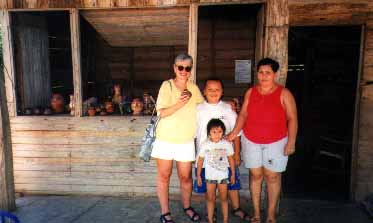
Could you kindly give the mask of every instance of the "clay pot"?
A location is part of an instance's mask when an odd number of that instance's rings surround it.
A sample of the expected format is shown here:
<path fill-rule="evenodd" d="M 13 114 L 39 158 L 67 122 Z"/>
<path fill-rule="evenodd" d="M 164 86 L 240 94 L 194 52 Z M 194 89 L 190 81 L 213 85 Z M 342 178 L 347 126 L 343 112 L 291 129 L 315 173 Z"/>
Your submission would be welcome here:
<path fill-rule="evenodd" d="M 35 107 L 33 110 L 33 114 L 36 115 L 41 115 L 42 113 L 42 109 L 39 107 Z"/>
<path fill-rule="evenodd" d="M 64 103 L 64 99 L 62 95 L 60 94 L 53 94 L 51 100 L 51 102 L 50 102 L 52 110 L 56 113 L 60 113 L 64 111 L 65 106 Z"/>
<path fill-rule="evenodd" d="M 26 108 L 24 112 L 24 115 L 32 115 L 32 109 L 30 108 Z"/>
<path fill-rule="evenodd" d="M 87 113 L 88 111 L 88 115 L 91 116 L 95 116 L 96 112 L 96 109 L 93 107 L 89 107 Z"/>
<path fill-rule="evenodd" d="M 51 115 L 53 113 L 51 109 L 49 108 L 45 108 L 43 114 L 46 115 Z"/>
<path fill-rule="evenodd" d="M 140 98 L 134 98 L 131 104 L 131 108 L 133 112 L 133 115 L 140 115 L 143 109 L 144 105 L 142 101 L 141 102 Z"/>
<path fill-rule="evenodd" d="M 109 112 L 109 114 L 114 112 L 114 107 L 112 102 L 111 101 L 107 101 L 106 103 L 105 101 L 105 109 L 108 114 Z"/>

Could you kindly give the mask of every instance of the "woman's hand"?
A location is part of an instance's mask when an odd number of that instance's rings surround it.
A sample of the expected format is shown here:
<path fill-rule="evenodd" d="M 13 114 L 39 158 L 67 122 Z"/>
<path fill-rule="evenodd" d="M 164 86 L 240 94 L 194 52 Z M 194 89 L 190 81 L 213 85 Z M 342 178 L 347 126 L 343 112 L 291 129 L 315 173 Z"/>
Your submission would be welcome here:
<path fill-rule="evenodd" d="M 232 185 L 236 183 L 235 175 L 233 172 L 230 178 L 230 184 Z"/>
<path fill-rule="evenodd" d="M 229 133 L 224 137 L 227 141 L 232 142 L 238 135 L 232 131 L 232 132 Z"/>
<path fill-rule="evenodd" d="M 188 102 L 190 99 L 191 98 L 189 94 L 182 94 L 179 98 L 177 104 L 181 106 L 181 107 L 188 103 Z"/>
<path fill-rule="evenodd" d="M 287 156 L 292 155 L 295 151 L 295 145 L 294 143 L 290 143 L 288 142 L 285 147 L 284 150 L 284 155 Z"/>
<path fill-rule="evenodd" d="M 202 180 L 201 176 L 198 176 L 197 178 L 197 182 L 198 186 L 202 186 Z"/>

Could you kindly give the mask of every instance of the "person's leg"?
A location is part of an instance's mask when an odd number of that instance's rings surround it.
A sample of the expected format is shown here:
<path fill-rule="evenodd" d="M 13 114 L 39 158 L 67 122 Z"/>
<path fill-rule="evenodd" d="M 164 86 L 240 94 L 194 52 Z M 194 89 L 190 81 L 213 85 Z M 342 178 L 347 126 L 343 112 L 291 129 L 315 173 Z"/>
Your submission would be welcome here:
<path fill-rule="evenodd" d="M 157 193 L 158 199 L 160 203 L 161 209 L 161 213 L 164 214 L 168 212 L 169 212 L 169 187 L 170 177 L 172 173 L 173 160 L 168 160 L 156 159 L 157 167 Z M 170 216 L 166 216 L 167 219 L 170 220 Z"/>
<path fill-rule="evenodd" d="M 239 190 L 228 190 L 228 192 L 229 200 L 231 201 L 232 209 L 234 210 L 240 208 L 240 201 L 239 194 Z M 238 214 L 242 214 L 244 213 L 240 213 Z"/>
<path fill-rule="evenodd" d="M 206 201 L 207 207 L 208 219 L 208 223 L 213 223 L 214 221 L 214 211 L 215 207 L 216 193 L 216 184 L 207 183 Z"/>
<path fill-rule="evenodd" d="M 227 184 L 218 184 L 219 196 L 221 204 L 221 206 L 223 217 L 223 221 L 224 223 L 228 223 L 228 205 L 227 188 Z"/>
<path fill-rule="evenodd" d="M 191 205 L 192 185 L 192 176 L 191 178 L 192 173 L 191 172 L 192 162 L 183 162 L 177 161 L 176 163 L 180 184 L 180 188 L 182 204 L 184 209 L 190 207 Z M 190 210 L 186 210 L 186 214 L 191 217 L 196 214 L 193 210 L 189 209 Z M 200 218 L 197 214 L 193 219 L 197 220 Z"/>
<path fill-rule="evenodd" d="M 263 178 L 263 168 L 261 167 L 259 168 L 251 168 L 250 171 L 250 189 L 253 206 L 254 211 L 253 216 L 254 219 L 260 219 L 260 203 L 262 186 Z"/>
<path fill-rule="evenodd" d="M 264 178 L 266 182 L 267 188 L 268 198 L 267 217 L 267 221 L 272 219 L 272 222 L 275 222 L 276 216 L 276 207 L 279 199 L 281 188 L 281 173 L 274 172 L 265 168 L 264 169 Z"/>

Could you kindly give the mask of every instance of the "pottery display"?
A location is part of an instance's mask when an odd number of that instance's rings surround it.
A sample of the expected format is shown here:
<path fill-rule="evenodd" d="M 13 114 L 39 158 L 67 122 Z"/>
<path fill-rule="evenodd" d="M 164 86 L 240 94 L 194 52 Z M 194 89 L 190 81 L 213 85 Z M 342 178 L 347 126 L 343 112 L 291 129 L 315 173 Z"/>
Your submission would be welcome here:
<path fill-rule="evenodd" d="M 134 112 L 131 114 L 136 115 L 140 115 L 143 109 L 144 105 L 140 98 L 134 98 L 132 102 L 131 103 L 131 110 Z"/>
<path fill-rule="evenodd" d="M 64 103 L 64 99 L 62 95 L 60 94 L 52 94 L 52 99 L 51 97 L 50 105 L 53 111 L 53 112 L 57 113 L 61 113 L 63 112 L 65 107 Z"/>

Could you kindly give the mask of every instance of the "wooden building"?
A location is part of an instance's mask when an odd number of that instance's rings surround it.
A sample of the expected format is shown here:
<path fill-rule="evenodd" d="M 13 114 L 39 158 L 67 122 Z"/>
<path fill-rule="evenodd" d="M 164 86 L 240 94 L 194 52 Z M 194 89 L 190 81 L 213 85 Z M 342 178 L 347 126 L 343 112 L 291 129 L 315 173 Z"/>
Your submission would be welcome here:
<path fill-rule="evenodd" d="M 1 12 L 1 26 L 3 45 L 4 83 L 0 85 L 2 129 L 0 156 L 0 204 L 8 208 L 14 206 L 14 192 L 33 194 L 90 194 L 113 195 L 143 195 L 156 196 L 156 170 L 154 162 L 144 163 L 137 156 L 143 131 L 149 116 L 104 116 L 86 117 L 84 108 L 86 100 L 93 96 L 104 98 L 110 96 L 112 83 L 121 83 L 125 88 L 125 93 L 134 96 L 142 95 L 143 88 L 155 96 L 161 81 L 171 77 L 172 73 L 171 67 L 174 56 L 180 52 L 189 52 L 195 59 L 192 79 L 201 85 L 206 78 L 212 75 L 221 78 L 225 85 L 225 98 L 242 96 L 249 85 L 235 82 L 235 60 L 249 60 L 254 74 L 254 64 L 261 58 L 267 56 L 278 60 L 282 64 L 278 81 L 283 85 L 287 84 L 288 72 L 308 64 L 295 62 L 289 50 L 296 42 L 291 34 L 310 36 L 313 32 L 302 31 L 308 27 L 346 27 L 336 32 L 338 36 L 350 35 L 350 26 L 358 40 L 353 43 L 347 37 L 341 42 L 357 47 L 356 71 L 348 81 L 353 83 L 350 107 L 352 112 L 348 114 L 351 121 L 349 142 L 346 147 L 347 159 L 338 154 L 311 148 L 312 156 L 323 155 L 342 161 L 347 188 L 347 198 L 358 201 L 373 191 L 373 67 L 373 1 L 367 0 L 159 0 L 0 0 Z M 66 100 L 69 94 L 73 95 L 74 115 L 64 114 L 49 116 L 25 115 L 26 108 L 48 105 L 51 95 L 56 92 L 62 93 Z M 325 56 L 323 66 L 315 66 L 320 72 L 332 70 L 331 66 L 338 67 L 340 60 L 328 63 L 328 53 L 320 53 Z M 305 77 L 299 90 L 307 92 L 315 82 Z M 301 111 L 312 111 L 307 101 L 313 95 L 305 95 Z M 300 120 L 306 128 L 314 114 L 309 114 Z M 171 180 L 171 193 L 178 193 L 178 184 Z M 313 144 L 314 138 L 305 136 L 303 146 Z M 241 176 L 247 190 L 248 175 L 244 171 Z M 337 94 L 331 100 L 343 100 Z M 339 147 L 338 140 L 330 140 Z M 328 121 L 324 121 L 323 126 L 329 126 Z M 320 34 L 317 38 L 328 39 Z M 321 52 L 318 47 L 312 52 Z M 290 177 L 296 180 L 297 174 Z"/>

